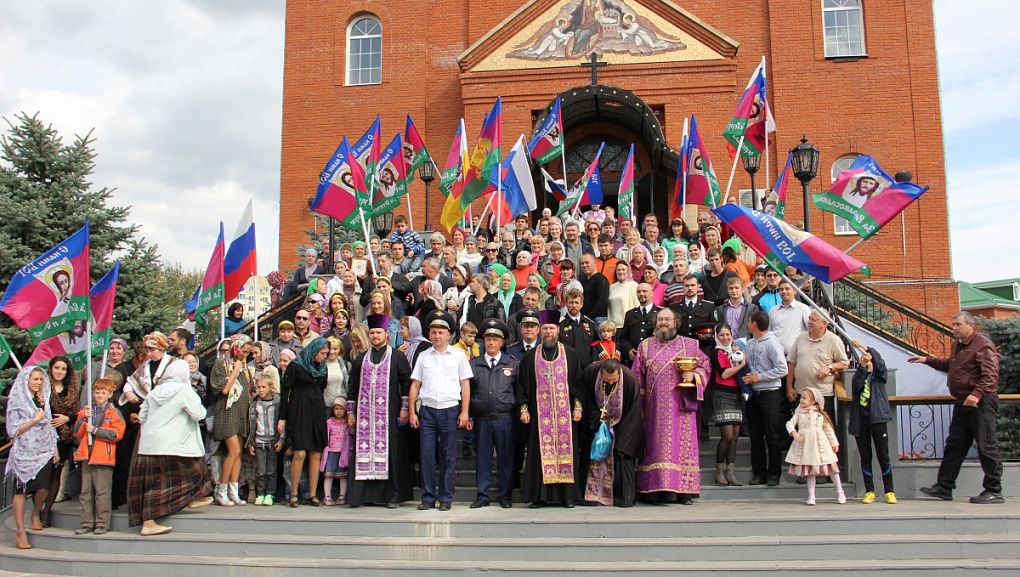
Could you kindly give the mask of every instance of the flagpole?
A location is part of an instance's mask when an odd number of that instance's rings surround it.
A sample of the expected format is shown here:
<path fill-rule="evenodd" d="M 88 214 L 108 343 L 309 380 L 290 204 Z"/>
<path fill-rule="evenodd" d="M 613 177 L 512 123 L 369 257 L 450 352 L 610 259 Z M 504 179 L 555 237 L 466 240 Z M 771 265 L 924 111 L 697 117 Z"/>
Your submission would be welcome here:
<path fill-rule="evenodd" d="M 9 352 L 9 358 L 13 361 L 15 366 L 19 372 L 23 369 L 23 368 L 20 362 L 17 358 L 12 349 Z"/>
<path fill-rule="evenodd" d="M 415 230 L 413 222 L 413 213 L 411 205 L 411 194 L 408 192 L 404 194 L 407 198 L 408 210 L 408 214 L 409 224 L 410 230 L 414 231 Z"/>
<path fill-rule="evenodd" d="M 370 263 L 372 263 L 373 268 L 372 273 L 373 277 L 379 274 L 375 263 L 375 259 L 371 250 L 369 231 L 368 230 L 363 208 L 359 206 L 359 213 L 366 244 L 366 250 L 368 254 Z"/>
<path fill-rule="evenodd" d="M 102 364 L 99 378 L 104 378 L 106 373 L 108 356 L 108 348 L 103 350 Z"/>
<path fill-rule="evenodd" d="M 765 183 L 767 187 L 770 182 L 769 157 L 769 131 L 768 121 L 770 109 L 766 100 L 763 107 L 765 114 L 764 120 L 765 124 Z M 766 95 L 767 93 L 767 80 L 768 76 L 766 72 L 765 55 L 762 56 L 761 66 L 763 74 L 763 81 L 765 84 Z M 752 197 L 754 198 L 756 194 L 756 191 L 752 189 Z M 754 201 L 751 206 L 755 206 Z"/>
<path fill-rule="evenodd" d="M 784 273 L 780 273 L 781 277 L 794 288 L 797 293 L 806 300 L 810 307 L 820 314 L 829 324 L 838 333 L 848 342 L 852 342 L 854 339 L 850 337 L 848 333 L 841 327 L 813 300 L 795 283 L 788 277 Z M 855 360 L 860 360 L 860 354 L 857 349 L 850 347 Z M 816 278 L 815 281 L 822 282 Z"/>
<path fill-rule="evenodd" d="M 256 258 L 255 266 L 254 285 L 255 298 L 254 315 L 254 322 L 253 341 L 259 341 L 259 305 L 260 299 L 259 294 L 258 267 Z M 330 252 L 329 257 L 332 261 L 335 248 L 333 245 L 335 242 L 331 234 L 330 241 Z M 253 196 L 250 201 L 252 208 L 252 223 L 255 224 L 254 205 Z M 330 217 L 330 224 L 333 224 L 333 217 Z M 330 265 L 334 264 L 330 261 Z M 257 256 L 257 248 L 256 249 Z"/>
<path fill-rule="evenodd" d="M 500 161 L 497 166 L 497 194 L 500 202 L 505 202 L 505 200 L 502 196 L 502 162 Z M 493 211 L 496 218 L 496 230 L 499 235 L 501 243 L 502 237 L 501 212 L 501 208 L 497 206 L 498 211 Z"/>
<path fill-rule="evenodd" d="M 685 117 L 683 128 L 683 139 L 682 143 L 684 150 L 681 151 L 680 162 L 677 169 L 682 171 L 681 195 L 683 199 L 681 211 L 681 218 L 684 222 L 686 230 L 686 191 L 688 172 L 688 167 L 683 166 L 685 157 L 687 153 L 686 149 L 689 148 L 689 119 Z M 689 163 L 689 156 L 687 160 Z"/>
<path fill-rule="evenodd" d="M 92 405 L 92 391 L 93 387 L 92 378 L 92 329 L 93 329 L 91 317 L 91 294 L 89 300 L 89 304 L 87 308 L 88 320 L 86 324 L 86 398 L 87 407 Z M 90 432 L 87 436 L 88 445 L 91 446 L 93 442 L 93 436 Z"/>
<path fill-rule="evenodd" d="M 868 239 L 861 238 L 847 249 L 845 252 L 847 254 L 850 252 L 859 245 L 863 243 L 863 242 Z"/>
<path fill-rule="evenodd" d="M 490 193 L 488 201 L 481 214 L 479 218 L 478 226 L 475 227 L 472 232 L 472 236 L 477 236 L 478 231 L 482 226 L 486 213 L 490 209 L 493 197 Z"/>
<path fill-rule="evenodd" d="M 226 338 L 225 331 L 225 310 L 226 308 L 225 303 L 221 303 L 220 307 L 221 309 L 221 326 L 220 337 L 221 339 Z"/>
<path fill-rule="evenodd" d="M 744 135 L 741 135 L 732 167 L 724 198 L 722 203 L 723 205 L 727 204 L 736 167 L 741 157 L 741 152 L 744 142 Z"/>

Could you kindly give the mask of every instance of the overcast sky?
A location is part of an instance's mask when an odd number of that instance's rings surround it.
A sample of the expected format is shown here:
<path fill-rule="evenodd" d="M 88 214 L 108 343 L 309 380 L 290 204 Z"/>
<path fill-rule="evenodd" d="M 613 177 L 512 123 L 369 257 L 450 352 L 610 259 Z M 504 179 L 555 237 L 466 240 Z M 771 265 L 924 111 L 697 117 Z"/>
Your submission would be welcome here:
<path fill-rule="evenodd" d="M 255 196 L 260 271 L 264 274 L 277 266 L 281 108 L 285 1 L 248 0 L 167 0 L 152 2 L 46 0 L 39 2 L 6 2 L 0 5 L 0 116 L 10 119 L 19 112 L 36 113 L 59 130 L 66 140 L 95 128 L 98 167 L 94 183 L 115 188 L 114 202 L 132 207 L 131 217 L 146 238 L 157 243 L 164 258 L 194 269 L 206 266 L 220 219 L 230 237 L 248 197 Z M 1006 100 L 1020 91 L 1020 32 L 1002 11 L 1014 3 L 1003 0 L 935 0 L 949 190 L 954 277 L 974 281 L 1020 276 L 1020 251 L 1007 249 L 1020 243 L 1015 190 L 1020 179 L 1020 161 L 1004 137 L 1020 115 L 1020 107 Z"/>

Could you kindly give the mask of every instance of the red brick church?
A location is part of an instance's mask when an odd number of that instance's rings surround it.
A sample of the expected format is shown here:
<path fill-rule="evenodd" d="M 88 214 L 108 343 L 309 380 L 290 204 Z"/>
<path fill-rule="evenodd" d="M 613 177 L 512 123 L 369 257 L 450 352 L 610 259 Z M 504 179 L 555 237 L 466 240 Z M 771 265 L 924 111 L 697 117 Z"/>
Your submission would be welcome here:
<path fill-rule="evenodd" d="M 471 148 L 496 96 L 502 96 L 504 151 L 523 133 L 529 139 L 557 95 L 563 102 L 568 181 L 576 181 L 603 141 L 607 144 L 600 163 L 608 205 L 615 204 L 618 181 L 630 143 L 635 143 L 638 212 L 668 216 L 684 119 L 695 113 L 723 188 L 732 165 L 722 133 L 755 67 L 764 55 L 769 79 L 768 94 L 778 128 L 768 162 L 755 176 L 758 190 L 772 186 L 789 150 L 804 136 L 821 150 L 818 175 L 811 183 L 811 192 L 823 191 L 858 154 L 871 154 L 888 172 L 907 171 L 931 190 L 852 254 L 872 266 L 871 285 L 943 321 L 959 308 L 959 296 L 951 277 L 943 141 L 931 0 L 559 0 L 389 2 L 384 0 L 287 2 L 281 189 L 281 264 L 288 267 L 313 220 L 306 199 L 313 196 L 320 171 L 344 134 L 355 141 L 381 113 L 384 143 L 404 129 L 405 115 L 410 113 L 437 163 L 443 165 L 459 119 L 465 118 Z M 811 207 L 811 231 L 844 250 L 860 238 L 843 220 Z M 427 217 L 424 184 L 417 178 L 411 188 L 415 227 L 438 228 L 444 198 L 433 182 Z M 801 186 L 791 182 L 786 221 L 803 220 Z M 750 205 L 750 177 L 738 163 L 732 192 Z M 594 51 L 606 66 L 597 69 L 597 86 L 586 63 Z M 564 169 L 557 159 L 547 169 L 558 177 Z"/>

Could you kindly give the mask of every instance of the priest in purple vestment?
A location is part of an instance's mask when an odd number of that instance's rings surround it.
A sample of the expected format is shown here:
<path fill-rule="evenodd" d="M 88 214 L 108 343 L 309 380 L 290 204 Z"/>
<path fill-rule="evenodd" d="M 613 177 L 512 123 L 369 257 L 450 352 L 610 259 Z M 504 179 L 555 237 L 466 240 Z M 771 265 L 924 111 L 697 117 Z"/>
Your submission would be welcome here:
<path fill-rule="evenodd" d="M 636 479 L 638 493 L 647 494 L 650 501 L 664 501 L 668 493 L 676 493 L 679 504 L 692 505 L 692 497 L 700 493 L 700 469 L 697 412 L 710 376 L 710 359 L 700 350 L 698 341 L 677 335 L 678 320 L 674 312 L 667 308 L 659 311 L 656 319 L 654 336 L 645 340 L 639 345 L 632 369 L 638 380 L 644 412 L 645 455 L 639 462 Z M 675 361 L 683 356 L 698 359 L 695 371 L 681 371 Z"/>
<path fill-rule="evenodd" d="M 384 505 L 393 509 L 413 498 L 413 473 L 411 465 L 408 436 L 409 407 L 408 403 L 411 369 L 405 356 L 389 346 L 388 330 L 390 318 L 386 315 L 370 315 L 367 319 L 371 348 L 357 357 L 353 364 L 348 385 L 348 421 L 355 431 L 350 456 L 347 502 L 352 507 L 368 504 Z"/>
<path fill-rule="evenodd" d="M 517 397 L 520 419 L 523 424 L 530 424 L 522 495 L 532 509 L 554 502 L 570 509 L 580 497 L 576 476 L 586 480 L 587 472 L 582 476 L 577 470 L 577 426 L 583 415 L 582 399 L 586 396 L 581 389 L 581 367 L 575 350 L 558 342 L 560 311 L 539 311 L 542 346 L 531 349 L 522 360 L 517 386 Z"/>

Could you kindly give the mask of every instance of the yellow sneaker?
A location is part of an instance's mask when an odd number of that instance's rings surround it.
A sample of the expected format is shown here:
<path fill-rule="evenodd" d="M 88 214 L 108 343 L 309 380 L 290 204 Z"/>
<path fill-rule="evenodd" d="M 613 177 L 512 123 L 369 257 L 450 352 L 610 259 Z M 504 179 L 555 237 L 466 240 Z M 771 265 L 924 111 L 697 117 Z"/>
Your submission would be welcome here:
<path fill-rule="evenodd" d="M 865 495 L 862 500 L 862 504 L 869 504 L 873 503 L 876 499 L 876 493 L 872 491 L 868 491 Z"/>
<path fill-rule="evenodd" d="M 894 492 L 887 492 L 885 495 L 886 502 L 889 504 L 896 504 L 897 500 L 896 496 Z"/>

